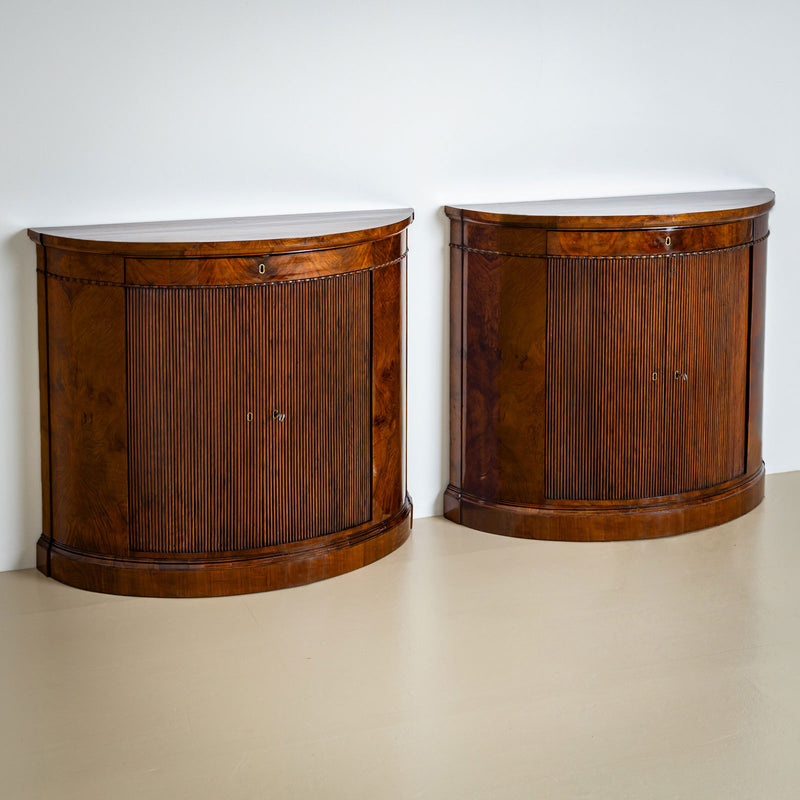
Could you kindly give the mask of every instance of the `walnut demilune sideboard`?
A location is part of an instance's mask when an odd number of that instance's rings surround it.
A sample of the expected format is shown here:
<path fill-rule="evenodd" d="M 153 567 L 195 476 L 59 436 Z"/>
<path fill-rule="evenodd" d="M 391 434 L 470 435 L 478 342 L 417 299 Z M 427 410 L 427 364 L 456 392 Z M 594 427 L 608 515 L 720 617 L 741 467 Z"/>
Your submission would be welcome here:
<path fill-rule="evenodd" d="M 519 537 L 570 540 L 602 540 L 664 536 L 719 524 L 749 511 L 762 500 L 764 481 L 761 435 L 767 218 L 775 196 L 768 188 L 688 194 L 446 207 L 451 223 L 451 284 L 450 483 L 445 494 L 445 516 L 472 528 Z"/>
<path fill-rule="evenodd" d="M 37 245 L 44 530 L 37 547 L 37 567 L 46 574 L 73 586 L 111 593 L 160 596 L 206 596 L 252 592 L 307 583 L 355 569 L 384 556 L 406 541 L 412 515 L 405 477 L 405 288 L 406 230 L 413 217 L 411 209 L 380 211 L 29 230 Z"/>

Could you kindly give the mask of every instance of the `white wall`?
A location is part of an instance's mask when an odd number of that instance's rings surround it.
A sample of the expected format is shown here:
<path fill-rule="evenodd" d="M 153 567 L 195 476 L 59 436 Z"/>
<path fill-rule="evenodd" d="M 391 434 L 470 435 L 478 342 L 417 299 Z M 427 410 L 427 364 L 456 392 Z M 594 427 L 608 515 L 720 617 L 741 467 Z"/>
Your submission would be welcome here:
<path fill-rule="evenodd" d="M 675 0 L 670 3 L 624 0 L 421 1 L 299 0 L 279 4 L 241 0 L 142 0 L 120 3 L 109 0 L 5 0 L 0 25 L 0 350 L 0 570 L 30 566 L 41 526 L 34 248 L 23 233 L 26 227 L 414 205 L 418 216 L 410 232 L 409 293 L 409 480 L 417 517 L 439 513 L 446 476 L 447 231 L 441 204 L 769 186 L 777 192 L 770 243 L 765 414 L 765 459 L 771 472 L 800 468 L 799 272 L 793 263 L 794 232 L 800 218 L 800 56 L 800 5 L 794 0 Z"/>

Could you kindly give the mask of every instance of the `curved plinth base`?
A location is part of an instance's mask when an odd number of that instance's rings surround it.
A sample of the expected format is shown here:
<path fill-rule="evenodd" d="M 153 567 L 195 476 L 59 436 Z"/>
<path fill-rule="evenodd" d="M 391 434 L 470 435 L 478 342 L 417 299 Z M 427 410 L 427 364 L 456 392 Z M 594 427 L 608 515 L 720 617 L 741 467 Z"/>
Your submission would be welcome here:
<path fill-rule="evenodd" d="M 356 569 L 382 558 L 403 544 L 409 536 L 412 522 L 411 498 L 407 497 L 405 503 L 395 516 L 375 526 L 338 533 L 290 545 L 283 545 L 252 553 L 190 560 L 176 557 L 117 557 L 83 553 L 41 536 L 37 544 L 37 568 L 45 574 L 68 585 L 93 591 L 124 595 L 162 597 L 199 597 L 231 595 L 266 591 L 311 583 Z"/>
<path fill-rule="evenodd" d="M 673 535 L 715 526 L 739 517 L 756 507 L 764 497 L 764 466 L 762 462 L 760 469 L 752 475 L 712 488 L 685 494 L 639 501 L 635 505 L 574 503 L 539 507 L 502 504 L 463 493 L 451 485 L 446 489 L 444 501 L 444 516 L 457 523 L 486 532 L 522 538 L 569 541 L 606 541 L 653 538 Z"/>

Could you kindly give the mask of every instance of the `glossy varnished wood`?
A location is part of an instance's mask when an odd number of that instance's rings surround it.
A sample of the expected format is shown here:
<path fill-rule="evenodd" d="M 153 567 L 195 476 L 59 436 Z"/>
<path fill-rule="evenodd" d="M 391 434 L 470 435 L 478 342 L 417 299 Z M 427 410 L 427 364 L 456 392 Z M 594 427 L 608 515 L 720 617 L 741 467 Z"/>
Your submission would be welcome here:
<path fill-rule="evenodd" d="M 514 537 L 566 541 L 607 541 L 654 538 L 674 535 L 722 524 L 749 512 L 761 502 L 764 496 L 764 464 L 756 472 L 739 480 L 701 492 L 677 496 L 654 498 L 643 502 L 620 504 L 587 503 L 528 505 L 508 505 L 457 492 L 450 486 L 451 507 L 457 500 L 459 520 L 452 514 L 447 517 L 474 529 Z"/>
<path fill-rule="evenodd" d="M 761 431 L 764 292 L 767 213 L 775 200 L 771 190 L 760 189 L 681 195 L 447 207 L 451 223 L 451 477 L 445 496 L 446 517 L 486 531 L 522 537 L 594 540 L 663 536 L 721 523 L 751 509 L 763 496 Z"/>
<path fill-rule="evenodd" d="M 52 535 L 51 525 L 50 470 L 50 401 L 49 378 L 48 346 L 47 293 L 47 283 L 45 275 L 45 249 L 41 246 L 37 246 L 37 301 L 39 376 L 41 448 L 41 485 L 46 488 L 42 495 L 42 518 L 43 534 L 49 537 Z"/>
<path fill-rule="evenodd" d="M 655 259 L 617 259 L 606 261 L 584 258 L 552 260 L 547 297 L 547 341 L 549 349 L 546 370 L 548 389 L 545 440 L 546 498 L 565 500 L 614 500 L 668 494 L 663 456 L 665 310 L 667 278 L 665 263 Z M 528 495 L 522 502 L 534 500 Z"/>
<path fill-rule="evenodd" d="M 669 370 L 665 376 L 663 466 L 667 494 L 686 492 L 720 484 L 743 475 L 745 468 L 747 425 L 746 418 L 750 249 L 733 248 L 716 254 L 685 255 L 669 260 L 669 288 L 667 301 L 666 362 Z"/>
<path fill-rule="evenodd" d="M 638 229 L 713 225 L 755 218 L 767 213 L 774 203 L 774 192 L 765 188 L 636 196 L 553 200 L 448 206 L 444 209 L 451 218 L 476 221 L 482 223 L 542 228 L 552 230 L 593 230 Z"/>
<path fill-rule="evenodd" d="M 169 597 L 209 597 L 265 591 L 302 585 L 339 575 L 367 565 L 387 555 L 404 543 L 411 533 L 411 500 L 407 497 L 396 514 L 383 521 L 293 545 L 214 557 L 209 554 L 192 559 L 158 558 L 152 554 L 116 557 L 74 550 L 42 535 L 37 545 L 38 567 L 42 571 L 46 562 L 49 576 L 69 585 L 93 591 L 127 595 Z"/>
<path fill-rule="evenodd" d="M 383 239 L 403 231 L 413 219 L 413 210 L 397 209 L 216 219 L 166 221 L 80 226 L 31 228 L 28 233 L 33 240 L 48 247 L 92 253 L 155 257 L 181 257 L 268 254 L 334 248 Z"/>
<path fill-rule="evenodd" d="M 50 429 L 50 486 L 44 489 L 50 493 L 53 538 L 65 545 L 92 552 L 122 554 L 128 550 L 128 464 L 127 449 L 125 291 L 122 286 L 107 286 L 81 281 L 66 281 L 47 277 L 47 296 Z"/>
<path fill-rule="evenodd" d="M 372 268 L 381 264 L 395 262 L 404 252 L 402 236 L 396 236 L 361 244 L 316 251 L 313 260 L 304 252 L 277 254 L 265 254 L 249 257 L 183 258 L 126 258 L 124 264 L 127 285 L 156 286 L 196 286 L 260 284 L 275 280 L 283 281 L 345 274 L 363 269 L 366 263 Z"/>
<path fill-rule="evenodd" d="M 405 249 L 410 210 L 236 221 L 213 221 L 30 231 L 38 246 L 43 502 L 43 533 L 37 548 L 37 564 L 44 573 L 81 588 L 118 593 L 163 596 L 199 596 L 258 591 L 310 582 L 357 568 L 390 552 L 408 537 L 412 513 L 405 480 Z M 176 245 L 178 232 L 198 232 L 198 242 Z M 262 237 L 256 242 L 231 239 L 235 233 Z"/>
<path fill-rule="evenodd" d="M 348 529 L 371 519 L 370 276 L 366 270 L 325 280 L 289 281 L 203 292 L 180 287 L 156 292 L 138 287 L 128 292 L 131 550 L 176 553 L 256 549 Z M 159 372 L 160 392 L 153 393 L 152 369 Z"/>
<path fill-rule="evenodd" d="M 747 415 L 748 421 L 747 444 L 747 472 L 752 473 L 758 466 L 761 460 L 762 446 L 763 382 L 765 336 L 766 282 L 766 266 L 768 221 L 766 216 L 756 220 L 754 230 L 755 243 L 752 250 L 750 267 L 749 330 Z"/>
<path fill-rule="evenodd" d="M 397 403 L 396 398 L 405 396 L 405 341 L 406 311 L 405 300 L 398 304 L 397 297 L 406 297 L 405 274 L 405 263 L 401 262 L 371 271 L 373 340 L 372 363 L 372 397 L 373 401 L 372 438 L 373 465 L 391 463 L 396 467 L 391 471 L 382 472 L 375 466 L 373 476 L 372 513 L 374 519 L 384 519 L 391 515 L 406 495 L 405 406 Z"/>
<path fill-rule="evenodd" d="M 553 256 L 613 256 L 658 255 L 685 252 L 696 252 L 740 245 L 749 244 L 752 238 L 752 224 L 750 220 L 744 220 L 736 223 L 688 228 L 663 228 L 645 231 L 552 231 L 548 232 L 547 253 Z"/>

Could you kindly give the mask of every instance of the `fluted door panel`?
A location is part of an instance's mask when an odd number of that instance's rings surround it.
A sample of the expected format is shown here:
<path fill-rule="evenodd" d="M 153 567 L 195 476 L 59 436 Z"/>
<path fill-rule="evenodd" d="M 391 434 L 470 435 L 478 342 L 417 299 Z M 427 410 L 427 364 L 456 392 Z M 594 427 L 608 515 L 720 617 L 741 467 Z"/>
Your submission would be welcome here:
<path fill-rule="evenodd" d="M 740 248 L 721 252 L 680 256 L 670 259 L 667 341 L 667 360 L 666 403 L 671 412 L 665 418 L 665 459 L 671 466 L 669 492 L 676 493 L 700 489 L 730 480 L 744 473 L 746 453 L 748 301 L 750 249 Z"/>
<path fill-rule="evenodd" d="M 661 258 L 550 258 L 548 268 L 548 313 L 546 497 L 565 500 L 620 500 L 660 494 L 666 479 L 663 467 L 662 446 L 666 268 Z"/>
<path fill-rule="evenodd" d="M 129 410 L 130 550 L 167 553 L 220 552 L 265 547 L 332 533 L 368 521 L 371 515 L 371 273 L 363 272 L 328 278 L 232 287 L 127 289 Z"/>

